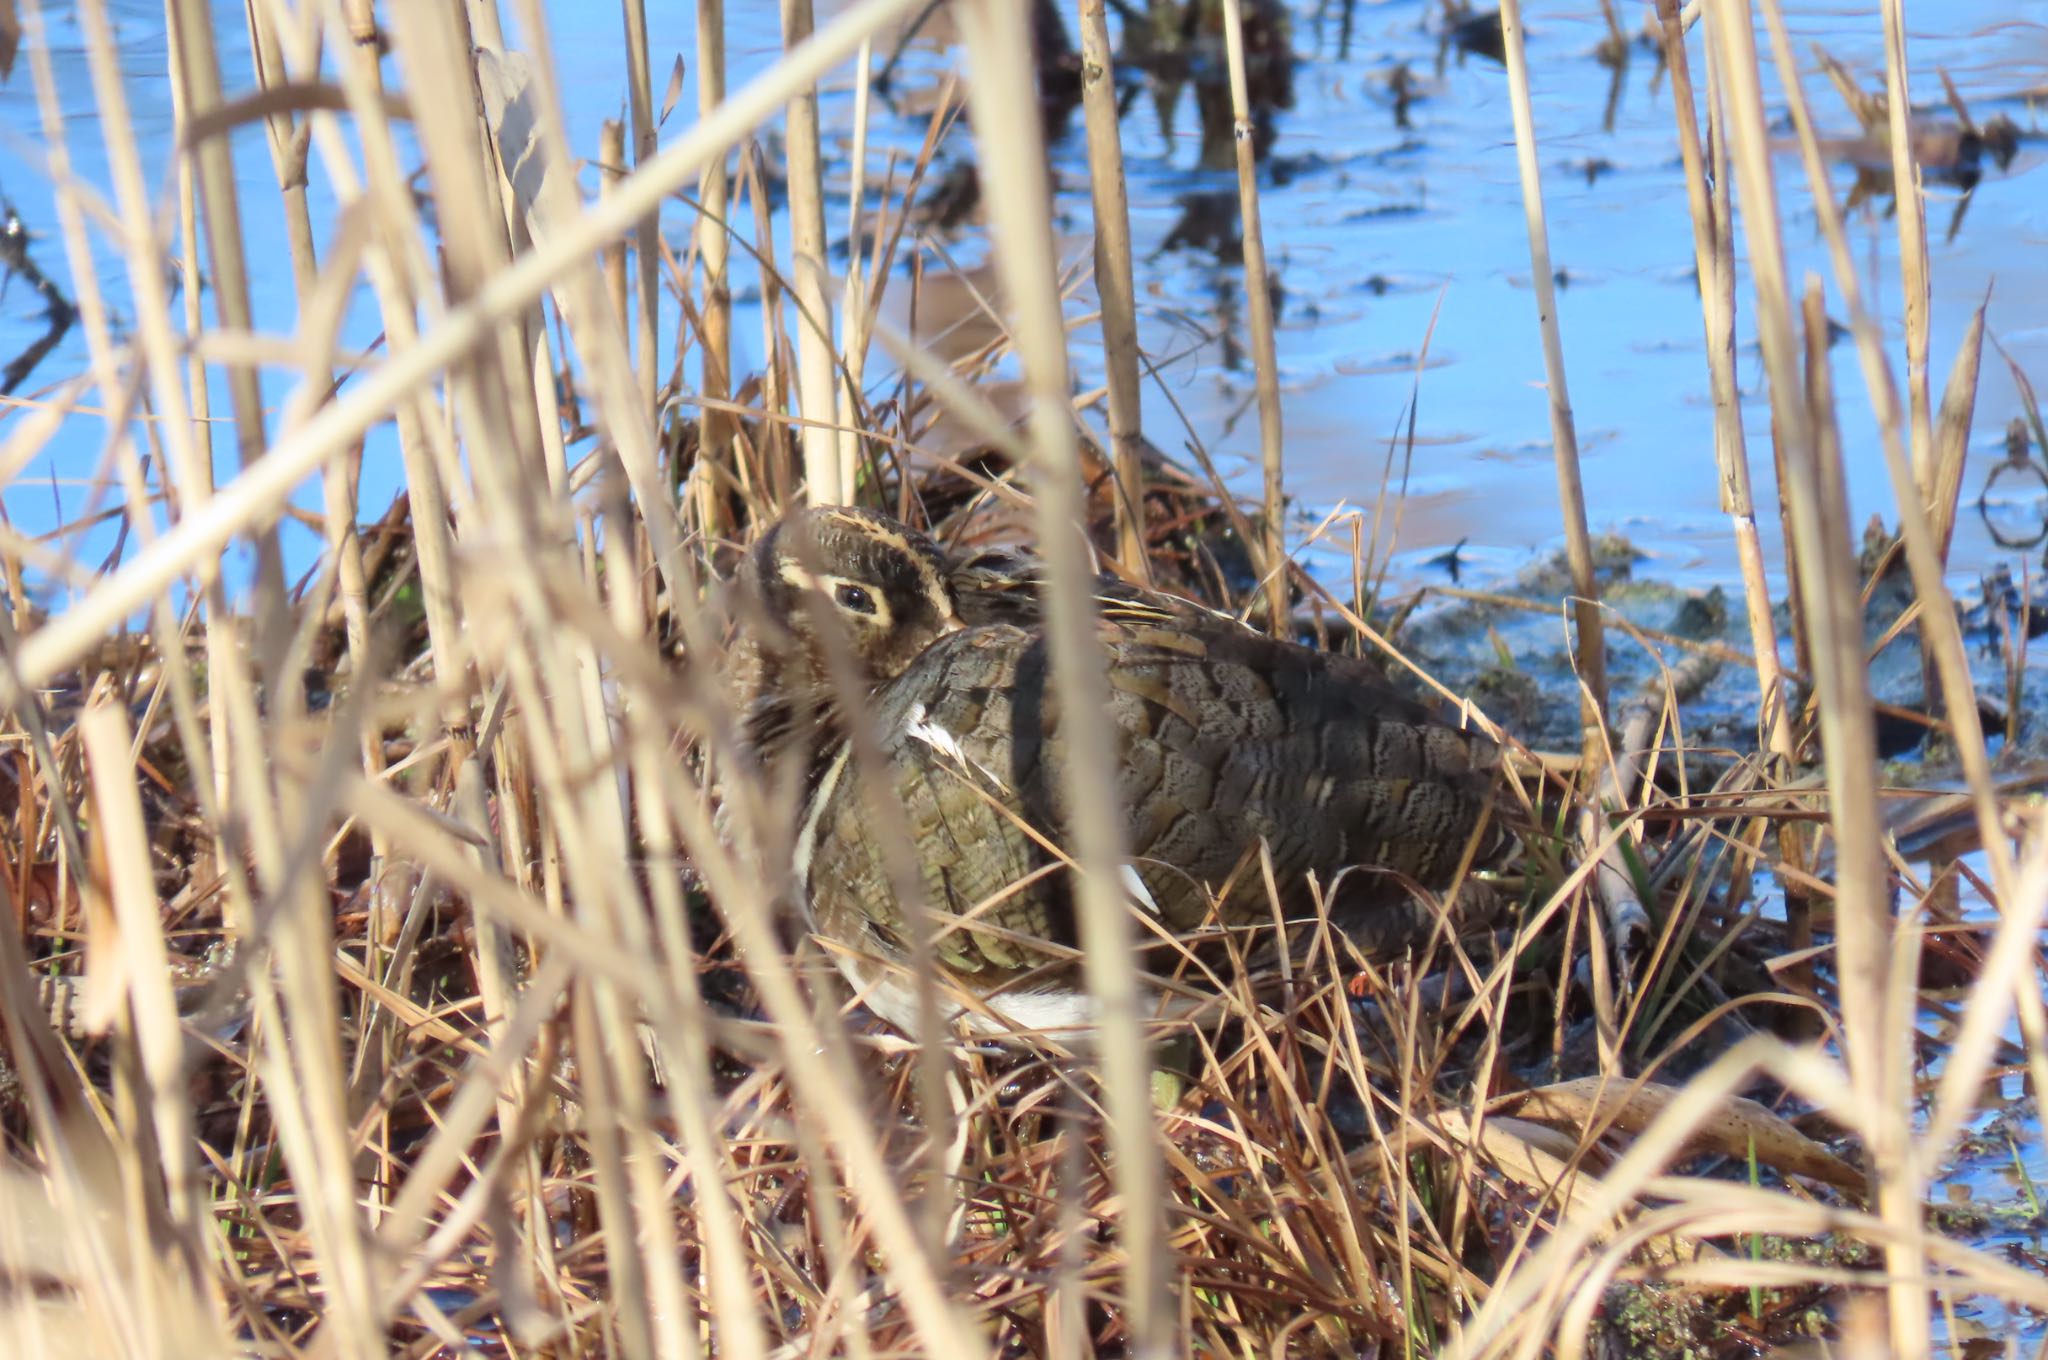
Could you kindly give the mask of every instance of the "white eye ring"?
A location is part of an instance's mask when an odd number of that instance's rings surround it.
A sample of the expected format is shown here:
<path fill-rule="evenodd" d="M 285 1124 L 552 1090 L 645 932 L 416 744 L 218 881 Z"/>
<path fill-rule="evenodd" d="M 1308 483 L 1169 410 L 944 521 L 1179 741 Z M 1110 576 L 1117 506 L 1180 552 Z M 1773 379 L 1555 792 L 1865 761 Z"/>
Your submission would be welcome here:
<path fill-rule="evenodd" d="M 840 582 L 834 587 L 833 598 L 839 607 L 853 614 L 872 616 L 879 612 L 873 594 L 864 586 L 848 582 Z"/>

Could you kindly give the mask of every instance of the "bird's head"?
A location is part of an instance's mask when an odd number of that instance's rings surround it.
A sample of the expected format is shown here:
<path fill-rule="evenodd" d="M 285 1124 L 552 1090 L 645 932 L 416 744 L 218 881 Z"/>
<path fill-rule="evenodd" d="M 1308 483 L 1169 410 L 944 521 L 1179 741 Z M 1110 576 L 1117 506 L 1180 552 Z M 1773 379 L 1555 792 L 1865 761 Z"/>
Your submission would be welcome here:
<path fill-rule="evenodd" d="M 861 682 L 870 688 L 900 675 L 927 646 L 962 625 L 943 553 L 928 537 L 874 511 L 824 505 L 795 511 L 773 526 L 747 555 L 739 578 L 756 626 L 774 634 L 759 640 L 779 655 L 782 685 L 789 688 L 832 689 L 833 647 L 843 643 Z"/>

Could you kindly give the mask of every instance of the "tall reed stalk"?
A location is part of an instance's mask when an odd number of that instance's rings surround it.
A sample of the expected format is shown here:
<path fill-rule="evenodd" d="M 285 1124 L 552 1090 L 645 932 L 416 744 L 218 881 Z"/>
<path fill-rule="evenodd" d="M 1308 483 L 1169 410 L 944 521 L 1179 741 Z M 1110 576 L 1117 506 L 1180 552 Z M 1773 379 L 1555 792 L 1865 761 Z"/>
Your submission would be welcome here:
<path fill-rule="evenodd" d="M 801 435 L 808 502 L 816 504 L 842 503 L 853 498 L 853 469 L 832 426 L 838 405 L 828 297 L 823 173 L 815 86 L 798 88 L 787 104 L 786 119 L 787 182 L 791 240 L 791 290 L 797 317 L 798 392 L 806 422 Z M 812 0 L 781 0 L 781 18 L 785 48 L 794 49 L 810 37 L 814 25 Z"/>
<path fill-rule="evenodd" d="M 1163 1207 L 1163 1176 L 1154 1120 L 1132 934 L 1119 866 L 1124 862 L 1105 674 L 1096 635 L 1081 483 L 1056 262 L 1044 223 L 1050 220 L 1045 158 L 1029 68 L 1014 58 L 1030 44 L 1025 9 L 1007 0 L 958 0 L 955 12 L 970 64 L 969 110 L 983 163 L 999 273 L 1016 312 L 1013 323 L 1031 397 L 1029 478 L 1040 545 L 1048 560 L 1051 668 L 1068 756 L 1065 773 L 1073 833 L 1085 981 L 1096 1008 L 1109 1149 L 1123 1212 L 1118 1228 L 1131 1355 L 1151 1360 L 1174 1353 L 1174 1315 L 1166 1290 L 1168 1262 Z"/>
<path fill-rule="evenodd" d="M 1929 501 L 1935 491 L 1929 366 L 1931 292 L 1928 266 L 1926 212 L 1919 165 L 1913 154 L 1911 103 L 1906 55 L 1905 20 L 1901 0 L 1885 0 L 1881 7 L 1884 37 L 1887 130 L 1897 212 L 1907 363 L 1907 384 L 1913 471 L 1924 503 Z"/>
<path fill-rule="evenodd" d="M 637 372 L 642 400 L 651 411 L 659 382 L 659 283 L 661 250 L 658 221 L 650 214 L 637 223 L 634 234 L 635 293 L 634 330 Z M 643 165 L 658 149 L 644 0 L 622 0 L 623 36 L 634 166 Z M 707 176 L 724 168 L 722 158 L 706 171 Z M 714 454 L 720 451 L 706 446 Z"/>
<path fill-rule="evenodd" d="M 1285 536 L 1283 485 L 1283 434 L 1272 299 L 1259 206 L 1255 138 L 1248 93 L 1244 46 L 1242 0 L 1222 0 L 1223 25 L 1229 76 L 1246 293 L 1259 420 L 1263 481 L 1262 564 L 1268 630 L 1275 636 L 1286 636 L 1290 581 Z"/>
<path fill-rule="evenodd" d="M 704 291 L 699 306 L 702 346 L 702 390 L 708 403 L 726 401 L 732 394 L 732 302 L 728 265 L 731 210 L 727 158 L 721 154 L 706 165 L 699 187 L 701 207 L 695 238 Z M 726 98 L 725 10 L 723 0 L 696 0 L 695 69 L 699 118 L 710 117 Z M 733 424 L 726 414 L 707 403 L 701 416 L 700 445 L 713 468 L 738 467 Z M 714 535 L 723 529 L 718 487 L 706 477 L 698 510 L 700 528 Z"/>
<path fill-rule="evenodd" d="M 1545 370 L 1560 510 L 1575 595 L 1572 605 L 1576 636 L 1576 660 L 1582 686 L 1583 747 L 1590 769 L 1597 768 L 1605 753 L 1606 669 L 1604 638 L 1574 422 L 1567 381 L 1533 123 L 1524 36 L 1518 0 L 1503 0 L 1500 16 L 1531 265 L 1531 285 L 1536 299 Z"/>
<path fill-rule="evenodd" d="M 1694 259 L 1702 306 L 1704 339 L 1715 420 L 1715 453 L 1722 509 L 1730 518 L 1744 591 L 1745 613 L 1757 673 L 1760 725 L 1765 746 L 1786 773 L 1795 768 L 1797 756 L 1791 700 L 1779 657 L 1777 628 L 1755 509 L 1736 375 L 1735 326 L 1736 280 L 1732 214 L 1726 175 L 1711 175 L 1699 130 L 1695 91 L 1685 44 L 1685 29 L 1678 0 L 1657 0 L 1665 61 L 1671 76 L 1674 114 L 1694 233 Z M 1812 944 L 1811 909 L 1803 889 L 1786 893 L 1790 947 L 1803 950 Z M 1796 869 L 1804 865 L 1800 823 L 1786 819 L 1778 824 L 1777 841 L 1781 859 Z M 1710 125 L 1721 125 L 1715 89 L 1709 86 Z"/>
<path fill-rule="evenodd" d="M 1108 425 L 1116 483 L 1115 512 L 1120 563 L 1141 586 L 1151 579 L 1145 532 L 1143 444 L 1137 321 L 1128 202 L 1113 60 L 1104 0 L 1078 0 L 1083 95 L 1095 236 L 1095 284 L 1100 302 L 1108 394 Z"/>
<path fill-rule="evenodd" d="M 1849 1072 L 1868 1117 L 1874 1196 L 1895 1236 L 1887 1241 L 1891 1339 L 1900 1354 L 1924 1354 L 1927 1344 L 1927 1299 L 1917 1280 L 1921 1268 L 1919 1179 L 1909 1151 L 1910 1015 L 1899 1015 L 1889 1001 L 1893 935 L 1877 793 L 1875 736 L 1863 655 L 1862 610 L 1847 522 L 1825 349 L 1806 351 L 1806 373 L 1778 226 L 1779 218 L 1752 21 L 1748 6 L 1715 2 L 1708 17 L 1730 115 L 1732 155 L 1741 195 L 1774 419 L 1788 480 L 1783 488 L 1793 528 L 1827 763 L 1831 822 L 1836 840 L 1836 951 Z"/>

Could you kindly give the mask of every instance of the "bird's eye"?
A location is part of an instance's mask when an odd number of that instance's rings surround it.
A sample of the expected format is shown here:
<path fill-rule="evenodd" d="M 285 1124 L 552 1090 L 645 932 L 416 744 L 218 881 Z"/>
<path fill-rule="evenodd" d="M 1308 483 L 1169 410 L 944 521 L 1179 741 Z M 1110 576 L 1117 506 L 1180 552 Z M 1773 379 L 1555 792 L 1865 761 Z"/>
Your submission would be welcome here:
<path fill-rule="evenodd" d="M 841 583 L 835 588 L 834 597 L 838 606 L 851 613 L 865 615 L 872 615 L 876 613 L 875 601 L 867 589 L 858 585 L 847 583 Z"/>

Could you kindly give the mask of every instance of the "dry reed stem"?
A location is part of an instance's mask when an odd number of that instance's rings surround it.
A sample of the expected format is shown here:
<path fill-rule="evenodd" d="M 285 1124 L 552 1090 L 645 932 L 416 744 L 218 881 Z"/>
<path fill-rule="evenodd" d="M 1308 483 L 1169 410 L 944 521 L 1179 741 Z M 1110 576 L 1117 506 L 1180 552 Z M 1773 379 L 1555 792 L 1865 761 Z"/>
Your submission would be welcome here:
<path fill-rule="evenodd" d="M 1094 272 L 1100 307 L 1108 391 L 1108 427 L 1117 494 L 1114 507 L 1120 563 L 1139 586 L 1150 584 L 1150 557 L 1146 550 L 1142 420 L 1137 321 L 1128 198 L 1112 55 L 1104 0 L 1078 0 L 1082 83 L 1095 237 Z"/>
<path fill-rule="evenodd" d="M 761 285 L 761 307 L 763 331 L 762 409 L 773 413 L 785 409 L 786 388 L 783 356 L 783 285 L 778 270 L 764 269 Z M 762 459 L 765 470 L 762 480 L 771 504 L 784 510 L 795 503 L 796 478 L 787 422 L 770 420 L 764 424 Z M 761 260 L 775 260 L 773 207 L 768 200 L 764 156 L 758 142 L 748 141 L 742 149 L 742 175 L 748 187 L 748 199 L 755 226 L 755 248 Z"/>
<path fill-rule="evenodd" d="M 1561 515 L 1575 593 L 1572 611 L 1577 634 L 1575 660 L 1584 689 L 1582 746 L 1589 764 L 1597 764 L 1605 750 L 1604 717 L 1606 710 L 1605 649 L 1573 416 L 1567 383 L 1533 123 L 1523 31 L 1518 0 L 1503 0 L 1500 12 L 1521 187 L 1543 350 Z"/>
<path fill-rule="evenodd" d="M 252 687 L 230 626 L 208 629 L 210 696 L 214 706 L 214 775 L 222 802 L 247 798 L 255 803 L 245 821 L 248 851 L 265 883 L 281 904 L 278 934 L 287 942 L 279 990 L 273 991 L 266 976 L 255 990 L 261 1032 L 259 1062 L 275 1085 L 284 1155 L 309 1193 L 303 1199 L 305 1215 L 320 1255 L 335 1275 L 339 1344 L 348 1352 L 367 1353 L 369 1330 L 366 1311 L 369 1266 L 351 1220 L 354 1189 L 347 1176 L 347 1154 L 331 1118 L 341 1090 L 339 1054 L 323 979 L 314 966 L 293 961 L 294 943 L 316 961 L 323 952 L 303 934 L 320 930 L 304 882 L 287 886 L 275 797 L 262 759 Z M 203 53 L 187 52 L 191 14 L 172 15 L 172 62 L 181 117 L 192 106 L 219 103 L 218 77 L 212 69 L 211 29 L 196 43 Z M 280 623 L 285 615 L 280 573 L 267 572 L 259 550 L 258 615 Z M 286 1015 L 309 1032 L 297 1067 L 282 1060 Z M 278 627 L 259 635 L 267 671 L 276 676 L 286 660 Z M 261 439 L 260 412 L 249 405 L 254 370 L 244 368 L 234 386 Z M 212 231 L 214 250 L 239 251 L 239 218 Z M 237 885 L 235 906 L 245 928 L 253 919 L 247 884 Z M 239 254 L 230 261 L 214 259 L 215 274 L 240 275 Z M 221 197 L 209 198 L 210 222 L 220 217 Z M 228 619 L 215 594 L 211 613 L 218 623 Z M 213 192 L 221 186 L 202 169 L 201 182 Z M 222 298 L 224 316 L 244 304 Z M 145 328 L 168 319 L 144 319 Z M 153 252 L 147 269 L 159 268 Z"/>
<path fill-rule="evenodd" d="M 1222 0 L 1222 20 L 1229 74 L 1244 267 L 1264 479 L 1261 569 L 1265 588 L 1268 632 L 1277 637 L 1285 636 L 1289 582 L 1284 519 L 1282 418 L 1272 300 L 1260 217 L 1254 129 L 1251 118 L 1244 51 L 1242 0 Z"/>
<path fill-rule="evenodd" d="M 107 703 L 88 709 L 78 725 L 92 780 L 96 835 L 105 860 L 118 945 L 112 956 L 98 961 L 104 977 L 125 985 L 132 1038 L 146 1085 L 144 1105 L 154 1131 L 172 1227 L 177 1233 L 181 1264 L 197 1283 L 206 1254 L 204 1197 L 190 1156 L 194 1123 L 187 1090 L 180 1025 L 170 983 L 170 970 L 132 754 L 133 737 L 124 714 Z"/>
<path fill-rule="evenodd" d="M 702 396 L 724 401 L 732 395 L 732 301 L 728 268 L 731 203 L 727 158 L 722 153 L 708 161 L 697 189 L 702 211 L 697 221 L 695 237 L 703 290 L 699 306 L 702 343 Z M 725 9 L 723 0 L 697 0 L 695 41 L 698 117 L 709 118 L 726 98 Z M 740 466 L 735 424 L 708 408 L 701 422 L 700 446 L 716 466 Z M 699 527 L 714 536 L 723 530 L 712 480 L 707 477 L 697 510 Z"/>
<path fill-rule="evenodd" d="M 365 268 L 393 350 L 405 349 L 417 338 L 413 301 L 427 276 L 416 211 L 387 123 L 381 115 L 381 71 L 372 49 L 346 44 L 339 77 L 357 127 L 366 175 L 360 185 L 337 118 L 319 111 L 311 115 L 313 134 L 328 175 L 342 198 L 367 197 L 377 226 L 365 225 Z M 450 710 L 461 702 L 468 663 L 460 643 L 461 625 L 450 531 L 449 490 L 462 483 L 443 474 L 456 463 L 442 421 L 428 418 L 422 398 L 398 402 L 394 414 L 435 683 Z"/>
<path fill-rule="evenodd" d="M 661 254 L 658 217 L 650 213 L 639 220 L 634 230 L 635 295 L 634 336 L 637 343 L 636 370 L 643 404 L 651 410 L 655 403 L 659 380 L 659 270 Z M 625 61 L 635 169 L 645 165 L 659 147 L 652 90 L 645 7 L 645 0 L 622 0 Z M 549 56 L 546 43 L 535 41 L 535 54 L 543 61 Z M 723 157 L 717 157 L 707 167 L 707 172 L 723 169 Z M 707 457 L 720 452 L 707 447 Z"/>
<path fill-rule="evenodd" d="M 964 0 L 954 8 L 970 62 L 969 109 L 980 148 L 1000 273 L 1015 310 L 1014 325 L 1032 399 L 1030 464 L 1040 549 L 1047 557 L 1052 678 L 1070 759 L 1065 773 L 1078 866 L 1078 899 L 1085 981 L 1095 1005 L 1111 1159 L 1123 1213 L 1117 1234 L 1125 1252 L 1124 1301 L 1131 1354 L 1150 1360 L 1173 1352 L 1174 1318 L 1167 1292 L 1161 1172 L 1127 907 L 1118 870 L 1123 861 L 1102 655 L 1096 642 L 1085 525 L 1055 260 L 1044 225 L 1051 218 L 1042 168 L 1046 159 L 1027 67 L 1014 58 L 1030 43 L 1024 9 L 1005 0 Z"/>
<path fill-rule="evenodd" d="M 601 1040 L 633 1032 L 624 997 L 602 982 L 586 982 L 572 990 L 572 1023 L 584 1061 L 589 1131 L 609 1271 L 618 1286 L 616 1316 L 629 1348 L 680 1354 L 690 1345 L 683 1327 L 687 1310 L 670 1211 L 648 1122 L 645 1066 L 634 1045 Z M 644 952 L 646 928 L 626 866 L 625 789 L 593 780 L 575 789 L 561 771 L 605 767 L 619 761 L 604 714 L 597 654 L 585 639 L 557 631 L 537 654 L 510 653 L 510 677 L 551 816 L 546 828 L 560 852 L 558 890 L 573 901 L 593 936 L 630 952 Z M 552 556 L 558 562 L 547 574 L 575 571 L 575 559 L 549 545 L 567 524 L 561 508 L 529 494 L 522 499 L 521 477 L 531 458 L 517 433 L 494 427 L 499 408 L 480 396 L 495 376 L 481 364 L 457 384 L 458 403 L 473 446 L 490 450 L 472 460 L 496 525 L 525 524 L 534 551 L 511 578 L 513 601 L 542 630 L 550 613 L 536 568 Z M 593 263 L 573 269 L 558 300 L 608 410 L 621 461 L 651 472 L 652 452 L 645 405 L 639 402 L 616 319 L 602 316 L 603 292 Z M 443 204 L 443 219 L 455 292 L 467 291 L 471 254 L 492 257 L 496 239 Z M 422 27 L 409 15 L 399 20 L 410 58 L 429 65 L 459 59 L 446 31 Z M 542 138 L 555 165 L 568 161 L 545 58 L 534 62 Z M 428 131 L 429 158 L 444 182 L 459 182 L 470 167 L 457 163 L 463 147 L 480 145 L 475 137 L 435 142 L 443 133 Z M 537 226 L 564 212 L 564 182 L 543 183 L 528 213 Z M 496 382 L 516 384 L 523 360 L 501 347 Z M 542 430 L 548 466 L 559 468 L 561 452 L 553 421 Z M 554 497 L 565 495 L 565 476 L 552 472 L 547 480 Z M 541 16 L 530 10 L 525 20 L 544 43 Z M 638 619 L 640 606 L 626 597 L 618 608 Z M 552 372 L 552 365 L 536 354 L 535 372 Z M 582 574 L 594 580 L 597 566 L 586 558 Z M 444 119 L 459 128 L 460 112 L 448 110 Z"/>
<path fill-rule="evenodd" d="M 1924 504 L 1932 511 L 1937 474 L 1931 462 L 1933 455 L 1929 378 L 1930 316 L 1930 284 L 1925 207 L 1919 168 L 1912 151 L 1911 108 L 1907 66 L 1905 29 L 1902 0 L 1884 0 L 1881 8 L 1884 36 L 1887 125 L 1899 234 L 1913 474 Z"/>
<path fill-rule="evenodd" d="M 1932 451 L 1933 479 L 1926 492 L 1930 526 L 1941 564 L 1948 565 L 1968 451 L 1968 442 L 1976 404 L 1988 299 L 1976 308 L 1956 353 L 1934 427 Z M 1929 665 L 1927 691 L 1931 695 L 1939 678 Z"/>
<path fill-rule="evenodd" d="M 1715 419 L 1715 453 L 1721 481 L 1722 510 L 1730 516 L 1745 594 L 1746 612 L 1760 694 L 1760 717 L 1768 749 L 1790 768 L 1795 759 L 1790 713 L 1777 645 L 1777 634 L 1758 533 L 1735 372 L 1735 277 L 1731 222 L 1717 193 L 1726 183 L 1713 183 L 1706 166 L 1677 0 L 1657 0 L 1667 69 L 1671 72 L 1673 107 L 1695 241 L 1695 266 L 1701 296 L 1705 342 Z"/>
<path fill-rule="evenodd" d="M 1732 127 L 1732 156 L 1742 195 L 1759 326 L 1787 480 L 1782 488 L 1794 529 L 1829 780 L 1831 821 L 1837 840 L 1837 974 L 1851 1077 L 1872 1120 L 1873 1191 L 1896 1236 L 1886 1244 L 1893 1344 L 1905 1355 L 1925 1352 L 1927 1323 L 1926 1296 L 1910 1282 L 1920 1269 L 1918 1175 L 1909 1150 L 1910 1014 L 1898 1015 L 1887 1002 L 1892 933 L 1875 777 L 1875 742 L 1863 654 L 1862 612 L 1841 486 L 1824 346 L 1801 381 L 1800 355 L 1778 227 L 1778 214 L 1749 8 L 1721 3 L 1710 11 L 1711 40 L 1717 44 Z"/>
<path fill-rule="evenodd" d="M 807 501 L 815 505 L 850 502 L 855 490 L 853 464 L 843 456 L 836 433 L 828 426 L 838 405 L 828 304 L 823 175 L 815 83 L 806 83 L 792 91 L 786 112 L 787 186 L 791 239 L 791 291 L 797 306 L 798 397 L 808 423 L 802 429 Z M 810 37 L 814 25 L 811 0 L 779 0 L 785 50 L 792 50 Z"/>
<path fill-rule="evenodd" d="M 601 194 L 609 195 L 627 173 L 624 123 L 616 119 L 606 119 L 601 123 L 598 158 Z M 604 269 L 607 294 L 615 314 L 623 318 L 630 314 L 627 273 L 628 248 L 625 240 L 618 240 L 604 251 Z"/>
<path fill-rule="evenodd" d="M 862 400 L 870 306 L 861 245 L 865 226 L 866 167 L 872 97 L 872 41 L 862 44 L 856 60 L 855 107 L 852 144 L 849 153 L 849 178 L 847 218 L 848 263 L 846 279 L 840 293 L 840 331 L 843 346 L 838 361 L 844 380 L 836 383 L 836 434 L 841 469 L 858 468 L 863 452 L 864 404 Z"/>
<path fill-rule="evenodd" d="M 1674 111 L 1694 230 L 1696 273 L 1701 295 L 1723 512 L 1730 515 L 1759 690 L 1759 722 L 1764 744 L 1788 774 L 1799 763 L 1791 694 L 1779 657 L 1777 627 L 1754 504 L 1735 367 L 1736 270 L 1725 130 L 1713 76 L 1714 60 L 1708 45 L 1710 127 L 1717 131 L 1714 150 L 1719 170 L 1710 174 L 1700 137 L 1682 19 L 1676 0 L 1658 0 L 1667 70 L 1671 71 Z M 1795 951 L 1812 945 L 1812 910 L 1805 893 L 1789 889 L 1785 895 L 1789 946 Z M 1788 864 L 1804 864 L 1805 840 L 1798 822 L 1777 822 L 1778 853 Z M 1795 611 L 1794 634 L 1804 637 L 1803 624 Z"/>

